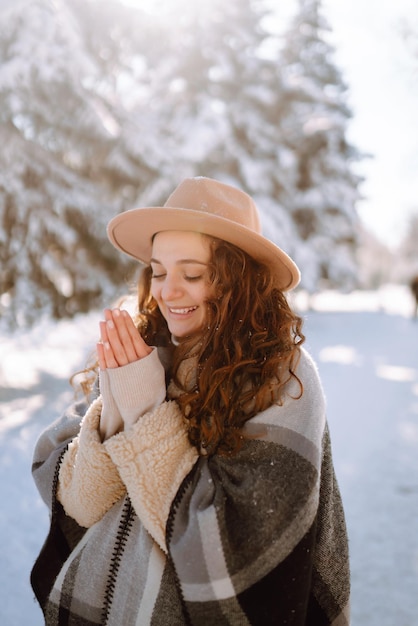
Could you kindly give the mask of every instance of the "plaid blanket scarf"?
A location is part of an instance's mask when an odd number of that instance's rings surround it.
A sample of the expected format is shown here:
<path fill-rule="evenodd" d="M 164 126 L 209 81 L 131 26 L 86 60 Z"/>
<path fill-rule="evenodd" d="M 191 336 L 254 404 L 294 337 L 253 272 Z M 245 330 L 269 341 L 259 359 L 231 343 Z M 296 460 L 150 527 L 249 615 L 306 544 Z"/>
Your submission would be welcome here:
<path fill-rule="evenodd" d="M 245 626 L 250 625 L 349 626 L 349 574 L 347 536 L 341 500 L 333 469 L 329 434 L 325 418 L 325 403 L 315 366 L 304 350 L 297 372 L 304 385 L 303 397 L 296 400 L 297 388 L 290 384 L 288 396 L 282 406 L 274 405 L 247 422 L 246 430 L 250 437 L 240 452 L 232 458 L 200 456 L 183 479 L 171 504 L 165 526 L 165 543 L 158 541 L 141 508 L 135 485 L 125 479 L 126 491 L 101 518 L 86 530 L 67 515 L 55 497 L 60 460 L 69 442 L 77 436 L 85 408 L 81 404 L 50 427 L 41 437 L 35 451 L 33 473 L 40 492 L 51 511 L 51 530 L 32 572 L 32 586 L 44 612 L 46 625 L 175 626 Z M 165 445 L 166 457 L 170 464 L 170 447 Z M 117 466 L 121 476 L 125 476 L 123 467 Z M 122 463 L 114 454 L 115 464 Z"/>

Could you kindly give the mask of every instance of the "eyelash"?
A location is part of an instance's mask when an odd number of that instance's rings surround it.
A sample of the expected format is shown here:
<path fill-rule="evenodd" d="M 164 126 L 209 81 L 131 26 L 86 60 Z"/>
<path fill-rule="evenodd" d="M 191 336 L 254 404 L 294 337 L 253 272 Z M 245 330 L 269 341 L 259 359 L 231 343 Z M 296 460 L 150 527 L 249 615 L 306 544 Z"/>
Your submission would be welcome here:
<path fill-rule="evenodd" d="M 185 276 L 185 280 L 190 281 L 188 282 L 193 282 L 198 281 L 202 279 L 202 276 L 200 275 L 198 276 L 189 277 L 191 276 Z"/>
<path fill-rule="evenodd" d="M 184 276 L 184 279 L 189 282 L 196 282 L 202 279 L 204 277 L 201 275 L 197 276 Z M 166 275 L 164 274 L 161 274 L 157 275 L 153 275 L 150 277 L 154 280 L 160 280 L 164 279 Z"/>

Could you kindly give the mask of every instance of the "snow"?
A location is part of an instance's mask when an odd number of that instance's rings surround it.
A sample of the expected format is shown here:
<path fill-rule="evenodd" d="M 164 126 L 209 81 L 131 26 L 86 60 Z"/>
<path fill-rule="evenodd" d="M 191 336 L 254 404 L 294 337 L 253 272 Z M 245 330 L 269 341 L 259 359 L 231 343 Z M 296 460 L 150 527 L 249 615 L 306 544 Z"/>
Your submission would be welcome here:
<path fill-rule="evenodd" d="M 0 315 L 11 324 L 31 322 L 38 313 L 53 315 L 98 305 L 100 292 L 115 295 L 114 285 L 125 278 L 126 265 L 112 264 L 112 252 L 105 238 L 105 225 L 110 217 L 129 207 L 160 205 L 183 177 L 202 174 L 231 183 L 265 199 L 272 236 L 301 266 L 304 287 L 314 292 L 322 276 L 332 285 L 351 287 L 356 274 L 353 259 L 357 230 L 356 198 L 359 181 L 352 170 L 353 154 L 345 139 L 350 120 L 345 89 L 322 28 L 317 31 L 313 3 L 300 5 L 296 24 L 280 21 L 280 27 L 265 32 L 263 25 L 271 8 L 248 0 L 238 2 L 184 3 L 185 14 L 178 21 L 178 3 L 160 2 L 163 20 L 128 2 L 125 8 L 113 2 L 92 2 L 0 0 L 0 88 L 4 137 L 9 149 L 0 154 L 0 191 L 7 200 L 0 207 L 7 271 L 3 279 L 5 295 L 0 298 Z M 267 39 L 271 44 L 271 57 L 257 54 Z M 286 71 L 297 77 L 297 89 L 287 87 Z M 289 68 L 282 47 L 287 39 Z M 158 41 L 165 41 L 163 54 L 158 48 Z"/>
<path fill-rule="evenodd" d="M 326 394 L 336 471 L 344 501 L 350 540 L 353 595 L 352 602 L 353 626 L 413 626 L 418 612 L 418 380 L 418 320 L 412 320 L 413 303 L 406 288 L 387 286 L 377 292 L 356 292 L 349 294 L 325 292 L 309 297 L 300 292 L 291 299 L 305 319 L 306 345 L 317 361 Z M 84 364 L 96 341 L 99 312 L 57 323 L 44 321 L 32 330 L 0 335 L 1 354 L 0 373 L 0 482 L 2 508 L 0 517 L 2 566 L 0 570 L 0 623 L 9 626 L 41 626 L 43 620 L 28 583 L 30 569 L 46 535 L 48 526 L 47 511 L 36 491 L 30 475 L 31 456 L 37 436 L 72 400 L 73 392 L 68 383 L 69 376 Z"/>

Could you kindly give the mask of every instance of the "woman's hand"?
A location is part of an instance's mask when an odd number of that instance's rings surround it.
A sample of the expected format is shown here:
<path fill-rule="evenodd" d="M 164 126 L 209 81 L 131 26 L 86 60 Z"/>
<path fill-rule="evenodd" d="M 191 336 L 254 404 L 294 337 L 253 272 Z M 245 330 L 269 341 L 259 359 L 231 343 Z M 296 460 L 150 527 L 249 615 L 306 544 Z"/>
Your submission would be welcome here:
<path fill-rule="evenodd" d="M 97 345 L 97 350 L 100 370 L 117 368 L 128 364 L 143 358 L 151 353 L 152 348 L 146 344 L 136 328 L 131 317 L 128 312 L 120 309 L 106 309 L 104 312 L 105 320 L 100 322 L 100 329 L 101 341 Z"/>
<path fill-rule="evenodd" d="M 100 370 L 99 377 L 100 391 L 102 398 L 102 410 L 100 420 L 100 433 L 102 442 L 115 434 L 131 428 L 141 416 L 157 407 L 166 399 L 165 370 L 159 359 L 157 350 L 147 345 L 136 328 L 129 312 L 118 309 L 105 309 L 104 320 L 100 322 L 100 331 L 101 341 L 96 345 Z M 149 359 L 142 361 L 148 355 Z"/>

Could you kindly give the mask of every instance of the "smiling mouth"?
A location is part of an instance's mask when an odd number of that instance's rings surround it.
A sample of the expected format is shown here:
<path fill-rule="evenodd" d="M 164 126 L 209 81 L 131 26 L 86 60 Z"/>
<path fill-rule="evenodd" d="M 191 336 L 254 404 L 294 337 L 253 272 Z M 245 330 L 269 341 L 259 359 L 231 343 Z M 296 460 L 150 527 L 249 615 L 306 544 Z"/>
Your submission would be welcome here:
<path fill-rule="evenodd" d="M 194 311 L 199 307 L 196 306 L 191 306 L 193 307 L 181 308 L 175 308 L 169 307 L 169 309 L 170 313 L 175 314 L 184 315 L 190 313 Z"/>

